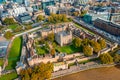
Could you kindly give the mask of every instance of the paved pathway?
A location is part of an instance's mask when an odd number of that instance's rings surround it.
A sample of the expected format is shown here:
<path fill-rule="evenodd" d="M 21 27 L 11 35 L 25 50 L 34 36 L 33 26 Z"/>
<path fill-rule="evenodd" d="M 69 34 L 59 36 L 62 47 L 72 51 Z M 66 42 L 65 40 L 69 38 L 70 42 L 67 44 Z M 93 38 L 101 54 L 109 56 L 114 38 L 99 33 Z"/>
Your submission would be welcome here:
<path fill-rule="evenodd" d="M 7 70 L 0 72 L 3 74 L 1 75 L 5 75 L 16 71 L 13 69 L 11 70 Z"/>
<path fill-rule="evenodd" d="M 3 67 L 3 71 L 8 63 L 8 57 L 9 53 L 12 43 L 16 37 L 21 36 L 28 33 L 39 29 L 43 27 L 40 26 L 35 28 L 34 28 L 27 31 L 23 32 L 19 34 L 14 35 L 11 40 L 8 46 L 6 53 L 5 59 Z"/>
<path fill-rule="evenodd" d="M 27 31 L 23 32 L 19 34 L 17 34 L 13 37 L 17 37 L 28 33 L 39 29 L 43 27 L 40 26 L 35 28 L 34 28 Z"/>
<path fill-rule="evenodd" d="M 63 76 L 68 75 L 82 71 L 95 68 L 106 67 L 110 67 L 116 65 L 114 64 L 109 64 L 111 65 L 103 64 L 99 64 L 94 62 L 90 62 L 85 64 L 80 64 L 77 66 L 71 66 L 70 69 L 63 70 L 52 73 L 52 79 Z"/>

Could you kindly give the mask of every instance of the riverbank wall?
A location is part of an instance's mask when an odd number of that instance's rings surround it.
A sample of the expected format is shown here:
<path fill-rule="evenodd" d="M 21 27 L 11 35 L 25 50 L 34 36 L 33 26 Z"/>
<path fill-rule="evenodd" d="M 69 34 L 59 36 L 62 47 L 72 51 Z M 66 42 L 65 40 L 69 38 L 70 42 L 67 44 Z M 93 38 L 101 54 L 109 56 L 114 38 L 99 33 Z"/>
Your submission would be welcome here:
<path fill-rule="evenodd" d="M 116 65 L 117 64 L 91 64 L 93 65 L 89 65 L 85 66 L 87 65 L 83 66 L 74 66 L 69 69 L 64 70 L 56 72 L 53 73 L 52 76 L 51 80 L 56 78 L 68 75 L 74 74 L 79 72 L 88 70 L 93 69 L 101 68 L 106 67 L 112 67 Z"/>

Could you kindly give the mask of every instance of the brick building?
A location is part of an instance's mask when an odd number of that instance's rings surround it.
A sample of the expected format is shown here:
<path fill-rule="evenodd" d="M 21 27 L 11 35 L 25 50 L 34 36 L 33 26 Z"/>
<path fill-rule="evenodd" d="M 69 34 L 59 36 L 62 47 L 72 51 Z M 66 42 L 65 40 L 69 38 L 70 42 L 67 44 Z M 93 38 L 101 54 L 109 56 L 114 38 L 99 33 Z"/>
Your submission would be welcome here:
<path fill-rule="evenodd" d="M 104 20 L 98 18 L 94 21 L 94 25 L 99 28 L 106 31 L 106 32 L 110 32 L 108 33 L 112 34 L 116 36 L 120 36 L 120 25 L 115 23 Z"/>

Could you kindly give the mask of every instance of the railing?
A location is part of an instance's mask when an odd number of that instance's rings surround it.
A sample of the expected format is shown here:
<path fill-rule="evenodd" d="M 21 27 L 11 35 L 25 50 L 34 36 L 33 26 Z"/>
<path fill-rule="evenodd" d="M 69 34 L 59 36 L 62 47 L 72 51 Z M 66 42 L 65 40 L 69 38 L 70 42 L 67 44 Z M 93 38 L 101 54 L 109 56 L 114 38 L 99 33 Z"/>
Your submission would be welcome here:
<path fill-rule="evenodd" d="M 86 65 L 82 65 L 74 66 L 69 69 L 64 70 L 56 72 L 54 72 L 52 78 L 50 79 L 53 79 L 59 77 L 68 75 L 82 71 L 83 71 L 91 69 L 99 68 L 106 67 L 111 67 L 116 65 L 114 64 L 99 64 L 95 63 L 97 64 Z"/>

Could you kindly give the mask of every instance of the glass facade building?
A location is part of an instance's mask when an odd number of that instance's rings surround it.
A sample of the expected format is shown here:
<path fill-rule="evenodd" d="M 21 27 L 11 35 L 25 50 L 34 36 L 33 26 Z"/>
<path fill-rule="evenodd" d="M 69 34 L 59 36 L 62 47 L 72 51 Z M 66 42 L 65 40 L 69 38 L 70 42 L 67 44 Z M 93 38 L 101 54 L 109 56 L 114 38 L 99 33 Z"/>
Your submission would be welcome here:
<path fill-rule="evenodd" d="M 20 4 L 24 3 L 23 2 L 23 0 L 14 0 L 12 1 Z"/>
<path fill-rule="evenodd" d="M 55 5 L 55 1 L 53 0 L 48 0 L 50 1 L 42 2 L 42 9 L 44 9 L 48 6 Z"/>
<path fill-rule="evenodd" d="M 2 4 L 3 3 L 7 1 L 5 0 L 0 0 L 0 4 Z"/>

